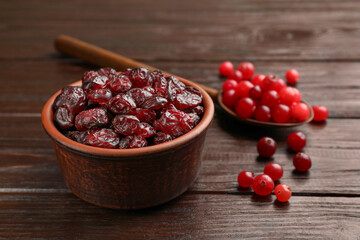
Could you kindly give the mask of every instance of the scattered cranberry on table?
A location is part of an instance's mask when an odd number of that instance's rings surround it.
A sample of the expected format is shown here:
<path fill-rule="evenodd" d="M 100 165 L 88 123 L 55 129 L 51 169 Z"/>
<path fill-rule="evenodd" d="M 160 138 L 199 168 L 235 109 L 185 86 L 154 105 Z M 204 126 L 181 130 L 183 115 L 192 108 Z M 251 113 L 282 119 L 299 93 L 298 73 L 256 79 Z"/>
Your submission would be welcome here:
<path fill-rule="evenodd" d="M 227 77 L 231 75 L 234 70 L 234 68 L 233 64 L 229 61 L 225 61 L 224 63 L 223 61 L 219 67 L 219 73 L 221 76 L 225 76 Z"/>
<path fill-rule="evenodd" d="M 287 80 L 288 84 L 294 85 L 297 84 L 298 80 L 299 80 L 300 76 L 299 72 L 295 69 L 290 69 L 286 72 L 285 76 Z"/>
<path fill-rule="evenodd" d="M 276 186 L 274 191 L 278 201 L 282 202 L 286 202 L 290 199 L 292 194 L 291 191 L 290 187 L 284 184 L 280 184 Z"/>
<path fill-rule="evenodd" d="M 250 187 L 254 178 L 254 174 L 248 171 L 242 171 L 238 176 L 237 181 L 238 179 L 238 183 L 240 187 L 246 188 Z"/>
<path fill-rule="evenodd" d="M 314 113 L 314 116 L 313 121 L 319 122 L 324 121 L 326 120 L 329 114 L 329 112 L 327 108 L 325 106 L 321 105 L 315 105 L 317 106 L 312 106 L 312 109 Z"/>
<path fill-rule="evenodd" d="M 118 74 L 113 68 L 103 68 L 96 71 L 91 71 L 84 73 L 81 87 L 73 86 L 64 87 L 61 92 L 56 98 L 53 105 L 54 115 L 54 122 L 58 129 L 67 137 L 80 143 L 103 148 L 136 148 L 163 143 L 187 133 L 199 123 L 204 110 L 202 103 L 202 96 L 200 90 L 186 85 L 173 76 L 164 76 L 162 72 L 157 70 L 152 72 L 145 68 L 127 69 L 123 72 Z M 226 63 L 222 68 L 223 72 L 230 75 L 233 70 L 232 64 Z M 238 83 L 232 79 L 228 86 L 230 90 Z"/>
<path fill-rule="evenodd" d="M 265 174 L 271 177 L 273 181 L 277 181 L 280 180 L 283 175 L 283 169 L 281 165 L 277 163 L 273 162 L 271 162 L 266 165 L 264 169 L 264 174 Z"/>
<path fill-rule="evenodd" d="M 256 194 L 261 196 L 265 196 L 270 195 L 274 188 L 274 183 L 270 176 L 269 176 L 265 174 L 261 174 L 261 175 L 256 176 L 252 182 L 251 186 L 253 190 Z"/>
<path fill-rule="evenodd" d="M 275 153 L 276 149 L 276 144 L 275 140 L 269 137 L 264 137 L 260 139 L 257 144 L 257 150 L 260 156 L 265 157 L 270 157 Z"/>
<path fill-rule="evenodd" d="M 287 144 L 290 149 L 296 152 L 298 152 L 302 150 L 305 147 L 306 143 L 306 136 L 301 132 L 292 132 L 287 138 Z"/>
<path fill-rule="evenodd" d="M 296 170 L 301 171 L 299 172 L 304 172 L 311 168 L 312 164 L 311 159 L 307 154 L 300 152 L 293 157 L 293 165 L 295 166 Z"/>

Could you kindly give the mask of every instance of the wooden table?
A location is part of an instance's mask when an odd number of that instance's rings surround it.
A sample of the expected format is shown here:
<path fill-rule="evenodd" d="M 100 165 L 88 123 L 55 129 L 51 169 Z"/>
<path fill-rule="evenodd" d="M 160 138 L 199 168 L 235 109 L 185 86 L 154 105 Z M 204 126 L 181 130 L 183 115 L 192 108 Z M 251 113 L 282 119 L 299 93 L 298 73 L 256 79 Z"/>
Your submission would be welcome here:
<path fill-rule="evenodd" d="M 75 239 L 248 239 L 270 238 L 289 239 L 360 239 L 360 5 L 360 1 L 301 1 L 266 0 L 220 1 L 130 1 L 29 1 L 11 0 L 0 3 L 0 234 L 0 238 Z M 184 77 L 215 88 L 220 88 L 223 80 L 218 77 L 217 68 L 222 61 L 230 60 L 237 64 L 245 60 L 254 62 L 258 73 L 272 73 L 283 77 L 286 69 L 295 68 L 302 74 L 298 87 L 306 100 L 313 104 L 325 104 L 330 110 L 330 118 L 324 123 L 307 125 L 291 129 L 270 130 L 241 125 L 226 117 L 221 110 L 217 109 L 215 118 L 208 132 L 201 171 L 196 183 L 183 195 L 172 201 L 159 207 L 137 211 L 116 211 L 93 206 L 75 197 L 64 184 L 50 140 L 43 130 L 40 121 L 40 112 L 46 100 L 61 87 L 79 79 L 83 72 L 97 67 L 57 53 L 53 47 L 53 41 L 60 34 L 67 34 Z M 277 203 L 274 195 L 264 198 L 257 197 L 249 190 L 239 190 L 236 180 L 239 171 L 248 170 L 260 174 L 267 162 L 257 158 L 256 143 L 259 138 L 266 135 L 278 141 L 278 150 L 273 159 L 284 167 L 284 175 L 281 181 L 291 187 L 294 195 L 288 203 Z M 305 151 L 312 157 L 313 167 L 307 174 L 296 174 L 291 159 L 294 154 L 286 149 L 286 136 L 296 130 L 304 132 L 308 141 Z"/>

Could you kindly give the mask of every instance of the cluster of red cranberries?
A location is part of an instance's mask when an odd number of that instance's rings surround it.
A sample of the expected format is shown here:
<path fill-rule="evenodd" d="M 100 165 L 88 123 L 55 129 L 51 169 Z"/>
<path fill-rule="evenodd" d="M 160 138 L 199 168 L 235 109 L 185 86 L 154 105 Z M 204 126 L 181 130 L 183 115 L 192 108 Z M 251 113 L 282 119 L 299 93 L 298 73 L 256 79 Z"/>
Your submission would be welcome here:
<path fill-rule="evenodd" d="M 235 71 L 232 62 L 226 61 L 221 64 L 219 68 L 219 74 L 229 78 L 224 83 L 222 88 L 223 92 L 222 100 L 224 104 L 231 109 L 235 111 L 238 116 L 242 118 L 251 118 L 263 122 L 274 122 L 278 123 L 297 122 L 303 122 L 308 119 L 310 112 L 309 108 L 305 103 L 301 102 L 301 93 L 296 87 L 287 86 L 284 80 L 274 75 L 266 75 L 258 74 L 254 76 L 255 68 L 253 64 L 249 62 L 242 62 Z M 318 105 L 312 107 L 314 112 L 314 121 L 322 121 L 326 119 L 329 113 L 326 107 Z M 288 84 L 293 85 L 297 83 L 300 77 L 298 71 L 294 69 L 289 69 L 285 75 Z"/>
<path fill-rule="evenodd" d="M 169 141 L 188 132 L 198 124 L 204 111 L 201 92 L 197 89 L 186 85 L 173 76 L 164 76 L 160 70 L 150 72 L 147 68 L 128 69 L 119 74 L 113 68 L 104 68 L 97 71 L 90 71 L 83 74 L 81 87 L 73 86 L 64 87 L 53 103 L 54 117 L 54 122 L 60 131 L 69 138 L 80 143 L 103 148 L 118 148 L 123 149 L 144 147 L 150 145 L 154 145 Z"/>
<path fill-rule="evenodd" d="M 254 174 L 248 171 L 241 172 L 238 176 L 238 182 L 241 187 L 247 188 L 251 186 L 255 193 L 261 196 L 265 196 L 271 194 L 274 188 L 274 182 L 280 180 L 283 174 L 283 169 L 281 165 L 275 162 L 271 162 L 265 166 L 264 170 L 264 174 L 259 175 L 254 178 Z M 307 154 L 300 152 L 306 145 L 306 139 L 305 135 L 301 132 L 293 132 L 288 136 L 287 141 L 288 146 L 292 151 L 298 152 L 293 158 L 293 163 L 297 171 L 304 172 L 311 168 L 311 159 Z M 269 158 L 275 153 L 276 149 L 276 142 L 272 138 L 268 137 L 263 137 L 258 141 L 257 148 L 258 152 L 260 156 Z M 285 202 L 289 200 L 291 196 L 291 188 L 284 184 L 278 184 L 275 188 L 274 192 L 279 202 Z"/>

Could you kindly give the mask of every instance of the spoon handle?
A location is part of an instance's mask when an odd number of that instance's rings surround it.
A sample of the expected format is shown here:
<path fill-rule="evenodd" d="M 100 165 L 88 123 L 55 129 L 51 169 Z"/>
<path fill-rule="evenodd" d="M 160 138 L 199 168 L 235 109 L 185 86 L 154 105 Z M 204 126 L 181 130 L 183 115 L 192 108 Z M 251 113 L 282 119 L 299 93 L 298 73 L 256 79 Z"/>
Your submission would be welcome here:
<path fill-rule="evenodd" d="M 157 69 L 148 65 L 114 53 L 107 50 L 99 47 L 66 35 L 60 35 L 55 41 L 55 48 L 60 52 L 83 60 L 89 63 L 103 67 L 110 67 L 120 71 L 129 68 L 143 67 L 147 68 L 152 71 Z M 202 88 L 215 100 L 217 95 L 219 91 L 215 89 L 211 88 L 198 84 Z M 165 74 L 174 76 L 176 75 L 164 72 Z"/>

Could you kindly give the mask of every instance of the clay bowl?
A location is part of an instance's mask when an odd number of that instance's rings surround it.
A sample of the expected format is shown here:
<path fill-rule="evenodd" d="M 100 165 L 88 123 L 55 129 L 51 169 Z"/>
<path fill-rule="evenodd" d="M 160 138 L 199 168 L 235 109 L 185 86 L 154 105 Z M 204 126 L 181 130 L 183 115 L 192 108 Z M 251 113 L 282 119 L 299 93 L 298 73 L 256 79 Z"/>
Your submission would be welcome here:
<path fill-rule="evenodd" d="M 56 155 L 59 162 L 63 177 L 69 189 L 78 197 L 88 202 L 99 206 L 116 209 L 137 209 L 150 207 L 162 204 L 180 195 L 188 189 L 195 180 L 200 170 L 202 154 L 206 132 L 213 118 L 214 112 L 214 105 L 209 95 L 197 85 L 185 79 L 179 79 L 186 84 L 200 89 L 203 95 L 204 114 L 199 124 L 188 133 L 169 142 L 153 146 L 135 149 L 105 149 L 84 145 L 71 140 L 64 136 L 55 126 L 53 122 L 53 116 L 52 105 L 56 97 L 60 92 L 55 93 L 47 102 L 42 111 L 42 123 L 46 132 L 52 140 Z M 81 80 L 72 84 L 72 86 L 81 86 Z"/>

